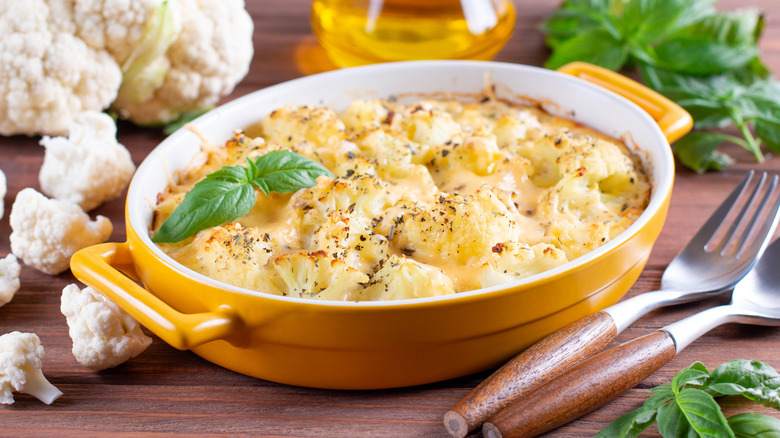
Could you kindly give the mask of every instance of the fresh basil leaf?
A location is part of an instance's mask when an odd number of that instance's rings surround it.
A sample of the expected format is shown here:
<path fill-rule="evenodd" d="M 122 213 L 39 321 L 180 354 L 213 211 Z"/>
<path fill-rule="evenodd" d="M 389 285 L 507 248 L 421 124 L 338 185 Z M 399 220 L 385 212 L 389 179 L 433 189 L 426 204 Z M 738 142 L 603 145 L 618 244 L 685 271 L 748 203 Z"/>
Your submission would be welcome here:
<path fill-rule="evenodd" d="M 677 36 L 702 37 L 707 37 L 711 40 L 733 45 L 755 45 L 764 29 L 765 21 L 761 13 L 753 8 L 725 13 L 713 13 L 695 22 L 691 22 L 692 25 L 679 32 Z"/>
<path fill-rule="evenodd" d="M 594 28 L 583 32 L 569 39 L 555 48 L 546 62 L 545 66 L 552 69 L 556 69 L 568 63 L 575 61 L 584 61 L 613 70 L 619 70 L 626 62 L 628 58 L 628 47 L 621 41 L 603 29 Z"/>
<path fill-rule="evenodd" d="M 668 40 L 654 47 L 654 55 L 655 65 L 662 68 L 692 75 L 706 75 L 717 74 L 743 67 L 758 55 L 758 48 L 754 45 L 731 45 L 719 42 L 714 42 L 705 38 L 679 38 Z"/>
<path fill-rule="evenodd" d="M 759 121 L 754 123 L 756 135 L 775 153 L 780 153 L 780 125 Z"/>
<path fill-rule="evenodd" d="M 247 214 L 255 202 L 254 188 L 250 182 L 247 173 L 247 169 L 240 166 L 227 166 L 208 175 L 200 181 L 187 193 L 182 201 L 165 221 L 152 238 L 154 243 L 166 243 L 177 242 L 187 238 L 204 229 L 219 225 Z"/>
<path fill-rule="evenodd" d="M 152 238 L 154 243 L 169 243 L 181 241 L 202 230 L 234 220 L 246 215 L 255 203 L 255 186 L 268 195 L 272 191 L 279 193 L 288 193 L 315 185 L 317 177 L 323 175 L 333 176 L 331 172 L 319 164 L 303 156 L 288 150 L 267 152 L 253 160 L 248 159 L 247 167 L 239 166 L 226 166 L 219 170 L 210 174 L 194 185 Z"/>
<path fill-rule="evenodd" d="M 677 401 L 673 401 L 659 407 L 656 419 L 659 433 L 665 438 L 700 438 L 699 434 L 695 430 L 687 419 Z"/>
<path fill-rule="evenodd" d="M 676 404 L 685 420 L 698 435 L 716 438 L 734 438 L 733 432 L 728 428 L 727 421 L 719 406 L 711 395 L 701 389 L 695 388 L 685 388 L 677 393 L 675 401 L 670 404 Z M 660 419 L 661 415 L 659 412 L 659 431 L 660 429 Z"/>
<path fill-rule="evenodd" d="M 674 398 L 674 394 L 670 391 L 661 391 L 645 401 L 643 405 L 638 409 L 622 416 L 612 422 L 604 429 L 597 434 L 594 438 L 632 438 L 637 436 L 655 421 L 658 409 L 662 405 L 668 402 Z"/>
<path fill-rule="evenodd" d="M 709 170 L 720 171 L 733 164 L 734 160 L 727 155 L 716 151 L 717 147 L 731 137 L 725 134 L 712 132 L 695 132 L 687 135 L 674 143 L 673 150 L 675 155 L 684 166 L 698 173 L 702 174 Z"/>
<path fill-rule="evenodd" d="M 714 0 L 629 0 L 624 7 L 621 21 L 625 33 L 637 42 L 653 43 L 714 13 Z"/>
<path fill-rule="evenodd" d="M 317 176 L 327 175 L 333 177 L 332 173 L 320 164 L 301 155 L 288 150 L 281 150 L 269 152 L 257 158 L 254 162 L 254 176 L 251 182 L 267 195 L 271 191 L 279 193 L 287 193 L 296 191 L 301 188 L 315 185 Z"/>
<path fill-rule="evenodd" d="M 671 384 L 672 389 L 674 393 L 677 393 L 685 387 L 690 385 L 701 386 L 709 376 L 709 372 L 705 366 L 700 362 L 696 362 L 686 368 L 680 371 L 673 377 Z"/>
<path fill-rule="evenodd" d="M 545 43 L 551 48 L 555 48 L 567 40 L 586 30 L 600 26 L 600 20 L 589 11 L 584 11 L 562 7 L 556 11 L 542 23 L 541 29 L 546 35 Z"/>
<path fill-rule="evenodd" d="M 705 387 L 724 395 L 740 395 L 769 407 L 780 410 L 780 376 L 774 368 L 762 362 L 753 360 L 733 360 L 721 365 L 712 372 L 709 379 L 705 383 Z"/>
<path fill-rule="evenodd" d="M 780 420 L 770 416 L 752 413 L 744 413 L 732 416 L 728 418 L 728 424 L 734 433 L 736 438 L 780 438 Z"/>

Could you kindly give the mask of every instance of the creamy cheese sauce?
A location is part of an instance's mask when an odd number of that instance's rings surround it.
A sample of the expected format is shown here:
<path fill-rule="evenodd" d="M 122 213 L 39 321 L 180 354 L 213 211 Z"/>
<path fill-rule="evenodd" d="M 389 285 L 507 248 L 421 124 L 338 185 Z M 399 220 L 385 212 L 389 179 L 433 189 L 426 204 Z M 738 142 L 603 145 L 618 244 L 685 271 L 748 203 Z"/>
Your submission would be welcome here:
<path fill-rule="evenodd" d="M 286 147 L 325 165 L 337 178 L 319 177 L 316 186 L 290 194 L 258 194 L 251 213 L 218 230 L 206 230 L 179 243 L 160 245 L 169 255 L 193 269 L 237 286 L 283 295 L 349 300 L 410 298 L 453 293 L 499 284 L 547 270 L 599 247 L 620 233 L 640 215 L 649 200 L 650 184 L 638 158 L 631 155 L 623 144 L 588 128 L 533 108 L 510 105 L 487 97 L 476 104 L 430 99 L 406 105 L 390 100 L 355 101 L 346 111 L 338 114 L 324 107 L 280 108 L 251 129 L 255 140 L 238 133 L 223 146 L 206 145 L 194 164 L 173 176 L 173 182 L 158 198 L 152 230 L 157 230 L 195 183 L 221 166 L 244 164 L 248 158 Z M 243 237 L 214 244 L 215 236 L 238 234 Z"/>

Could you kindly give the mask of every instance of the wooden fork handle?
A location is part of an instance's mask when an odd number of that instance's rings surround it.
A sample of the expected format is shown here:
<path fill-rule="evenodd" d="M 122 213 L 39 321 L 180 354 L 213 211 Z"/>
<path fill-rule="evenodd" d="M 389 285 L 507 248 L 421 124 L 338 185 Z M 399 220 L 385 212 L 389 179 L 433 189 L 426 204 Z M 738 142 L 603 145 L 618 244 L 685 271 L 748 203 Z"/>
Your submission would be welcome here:
<path fill-rule="evenodd" d="M 483 437 L 490 438 L 531 437 L 546 432 L 571 421 L 599 407 L 640 382 L 674 357 L 676 350 L 672 337 L 664 331 L 656 331 L 603 352 L 577 365 L 559 377 L 513 403 L 485 422 L 483 426 Z"/>
<path fill-rule="evenodd" d="M 605 312 L 597 312 L 565 327 L 538 342 L 511 360 L 494 373 L 457 403 L 444 416 L 445 427 L 452 436 L 461 438 L 480 427 L 485 420 L 516 399 L 558 376 L 573 365 L 604 349 L 617 335 L 615 324 L 611 317 Z"/>

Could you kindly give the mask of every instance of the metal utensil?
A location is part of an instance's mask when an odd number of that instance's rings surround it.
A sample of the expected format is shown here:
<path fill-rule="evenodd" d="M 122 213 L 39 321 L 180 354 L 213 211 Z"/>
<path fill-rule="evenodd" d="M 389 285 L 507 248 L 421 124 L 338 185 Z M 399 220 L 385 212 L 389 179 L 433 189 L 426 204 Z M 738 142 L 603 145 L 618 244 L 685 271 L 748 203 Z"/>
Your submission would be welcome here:
<path fill-rule="evenodd" d="M 488 438 L 533 436 L 553 429 L 595 409 L 641 381 L 672 359 L 676 354 L 706 332 L 722 324 L 732 322 L 757 325 L 780 326 L 780 240 L 771 244 L 753 269 L 735 286 L 730 304 L 711 308 L 664 327 L 655 332 L 630 341 L 603 352 L 577 365 L 567 372 L 501 411 L 483 425 L 483 435 Z"/>
<path fill-rule="evenodd" d="M 694 301 L 729 290 L 750 270 L 770 239 L 778 223 L 777 211 L 780 200 L 777 175 L 769 178 L 765 171 L 757 176 L 754 171 L 750 171 L 664 271 L 660 290 L 639 295 L 619 303 L 573 323 L 548 336 L 508 362 L 457 403 L 444 415 L 444 425 L 452 436 L 461 438 L 477 428 L 488 418 L 518 398 L 562 373 L 568 368 L 602 350 L 623 330 L 642 316 L 659 307 Z"/>

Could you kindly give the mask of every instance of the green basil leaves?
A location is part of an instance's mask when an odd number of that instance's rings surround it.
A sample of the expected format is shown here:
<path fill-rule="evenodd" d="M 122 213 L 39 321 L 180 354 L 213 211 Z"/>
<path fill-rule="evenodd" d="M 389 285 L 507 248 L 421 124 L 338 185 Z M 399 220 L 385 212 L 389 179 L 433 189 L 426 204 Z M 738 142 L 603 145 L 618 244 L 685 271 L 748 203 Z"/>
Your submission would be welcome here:
<path fill-rule="evenodd" d="M 726 395 L 740 395 L 769 407 L 780 410 L 780 376 L 774 368 L 762 362 L 753 360 L 734 360 L 721 365 L 710 373 L 701 363 L 697 362 L 677 373 L 672 381 L 650 390 L 653 394 L 640 408 L 617 419 L 599 433 L 596 438 L 636 437 L 655 421 L 659 431 L 665 437 L 673 438 L 680 437 L 773 437 L 780 436 L 780 420 L 764 415 L 748 413 L 725 417 L 714 397 Z"/>
<path fill-rule="evenodd" d="M 315 185 L 317 177 L 324 175 L 333 176 L 331 172 L 318 163 L 289 150 L 269 152 L 252 160 L 248 158 L 246 167 L 238 165 L 225 167 L 208 175 L 202 180 L 195 184 L 153 237 L 152 241 L 156 243 L 168 243 L 181 241 L 202 230 L 228 222 L 248 214 L 255 202 L 255 188 L 267 195 L 271 192 L 282 193 L 289 193 Z"/>

